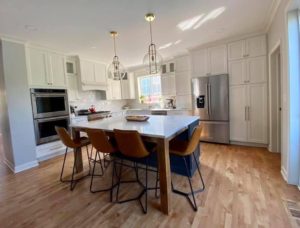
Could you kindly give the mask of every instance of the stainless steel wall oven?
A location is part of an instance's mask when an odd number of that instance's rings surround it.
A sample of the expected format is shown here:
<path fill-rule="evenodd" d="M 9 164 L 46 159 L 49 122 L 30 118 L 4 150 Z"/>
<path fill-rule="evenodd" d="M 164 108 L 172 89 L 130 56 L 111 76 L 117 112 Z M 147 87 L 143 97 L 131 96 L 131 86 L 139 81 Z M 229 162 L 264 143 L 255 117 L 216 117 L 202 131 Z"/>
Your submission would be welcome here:
<path fill-rule="evenodd" d="M 64 127 L 68 130 L 70 121 L 69 116 L 69 109 L 67 91 L 62 89 L 30 89 L 31 96 L 33 115 L 35 131 L 36 141 L 37 144 L 41 144 L 57 140 L 58 138 L 55 130 L 55 126 L 59 126 Z"/>

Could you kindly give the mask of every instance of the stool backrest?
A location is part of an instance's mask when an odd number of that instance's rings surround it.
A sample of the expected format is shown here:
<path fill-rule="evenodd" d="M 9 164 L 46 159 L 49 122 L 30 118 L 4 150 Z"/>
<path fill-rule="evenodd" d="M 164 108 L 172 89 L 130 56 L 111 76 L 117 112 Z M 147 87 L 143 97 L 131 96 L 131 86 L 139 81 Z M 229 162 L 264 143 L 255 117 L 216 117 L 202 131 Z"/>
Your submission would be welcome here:
<path fill-rule="evenodd" d="M 116 150 L 112 145 L 110 142 L 108 137 L 103 130 L 99 130 L 89 129 L 87 132 L 88 136 L 93 147 L 98 151 L 104 153 L 112 153 L 116 151 Z"/>
<path fill-rule="evenodd" d="M 183 153 L 187 155 L 189 154 L 192 154 L 195 150 L 196 148 L 199 144 L 200 139 L 202 130 L 202 126 L 198 126 L 194 129 L 191 139 L 189 141 L 186 151 Z"/>
<path fill-rule="evenodd" d="M 129 157 L 137 158 L 141 158 L 145 157 L 149 155 L 149 153 L 145 147 L 145 146 L 140 135 L 137 131 L 119 130 L 115 129 L 114 131 L 116 140 L 118 145 L 118 147 L 121 153 Z"/>
<path fill-rule="evenodd" d="M 55 129 L 60 139 L 64 145 L 71 148 L 75 148 L 78 147 L 78 144 L 74 142 L 66 129 L 62 127 L 55 126 Z"/>

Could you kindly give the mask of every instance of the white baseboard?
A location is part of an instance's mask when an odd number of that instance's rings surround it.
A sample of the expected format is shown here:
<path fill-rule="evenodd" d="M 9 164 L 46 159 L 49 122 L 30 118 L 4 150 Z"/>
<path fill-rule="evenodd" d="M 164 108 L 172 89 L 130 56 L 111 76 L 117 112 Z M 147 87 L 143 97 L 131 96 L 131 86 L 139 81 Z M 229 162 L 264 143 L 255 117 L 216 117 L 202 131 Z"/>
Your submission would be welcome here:
<path fill-rule="evenodd" d="M 281 174 L 284 180 L 287 182 L 288 178 L 287 180 L 287 172 L 283 166 L 281 166 Z"/>
<path fill-rule="evenodd" d="M 55 157 L 61 155 L 65 153 L 65 149 L 61 150 L 51 151 L 52 152 L 42 154 L 40 153 L 36 156 L 38 156 L 37 158 L 39 162 L 42 161 L 44 161 Z M 71 150 L 67 151 L 70 152 L 71 152 Z"/>
<path fill-rule="evenodd" d="M 21 165 L 15 166 L 9 161 L 5 158 L 4 157 L 4 162 L 9 168 L 13 173 L 17 173 L 30 169 L 34 167 L 37 167 L 39 164 L 37 160 L 32 161 Z"/>

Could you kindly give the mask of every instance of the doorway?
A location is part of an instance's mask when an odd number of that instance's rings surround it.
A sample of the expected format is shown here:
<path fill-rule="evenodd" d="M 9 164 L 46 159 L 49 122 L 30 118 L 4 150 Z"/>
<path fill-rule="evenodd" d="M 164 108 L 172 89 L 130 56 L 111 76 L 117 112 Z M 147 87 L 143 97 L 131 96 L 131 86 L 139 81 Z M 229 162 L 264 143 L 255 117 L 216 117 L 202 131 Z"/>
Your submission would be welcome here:
<path fill-rule="evenodd" d="M 269 81 L 269 85 L 270 117 L 270 128 L 269 130 L 270 134 L 270 138 L 269 151 L 274 152 L 281 153 L 281 134 L 282 112 L 282 101 L 281 90 L 282 92 L 281 85 L 282 85 L 281 68 L 282 64 L 281 57 L 280 43 L 279 42 L 271 52 L 269 56 L 270 70 Z"/>

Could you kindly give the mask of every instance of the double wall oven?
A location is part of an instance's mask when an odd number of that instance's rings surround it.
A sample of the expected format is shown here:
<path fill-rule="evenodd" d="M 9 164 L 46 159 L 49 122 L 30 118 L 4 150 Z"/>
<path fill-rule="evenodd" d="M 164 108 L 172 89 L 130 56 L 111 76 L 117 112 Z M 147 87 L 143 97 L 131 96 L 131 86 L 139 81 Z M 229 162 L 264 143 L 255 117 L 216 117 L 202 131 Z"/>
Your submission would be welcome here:
<path fill-rule="evenodd" d="M 57 140 L 58 138 L 55 130 L 55 126 L 59 126 L 64 127 L 68 129 L 70 121 L 69 116 L 69 109 L 67 91 L 63 89 L 30 89 L 33 113 L 36 141 L 37 144 L 41 144 Z"/>

